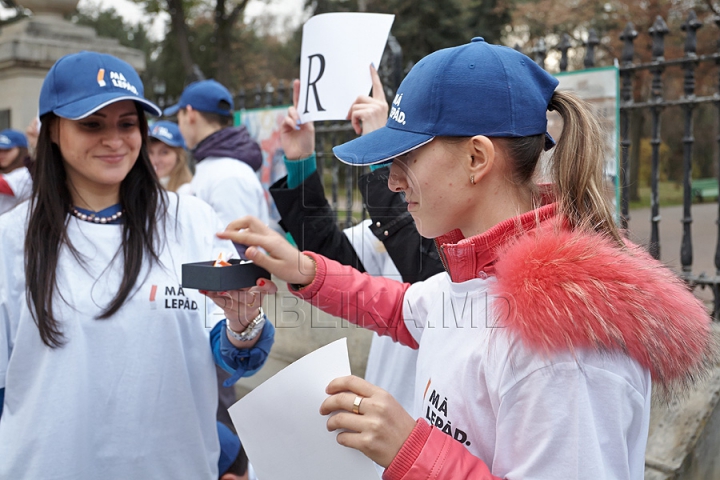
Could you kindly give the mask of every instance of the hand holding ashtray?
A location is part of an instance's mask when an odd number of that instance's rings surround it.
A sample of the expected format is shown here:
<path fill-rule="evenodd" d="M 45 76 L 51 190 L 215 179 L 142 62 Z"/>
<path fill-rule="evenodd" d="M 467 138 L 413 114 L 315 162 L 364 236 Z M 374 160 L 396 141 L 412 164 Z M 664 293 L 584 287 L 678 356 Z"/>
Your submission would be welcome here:
<path fill-rule="evenodd" d="M 221 253 L 217 260 L 192 263 L 182 265 L 182 287 L 208 291 L 227 291 L 243 289 L 255 286 L 258 279 L 263 278 L 270 279 L 271 275 L 268 271 L 258 266 L 254 262 L 245 259 L 229 258 Z"/>

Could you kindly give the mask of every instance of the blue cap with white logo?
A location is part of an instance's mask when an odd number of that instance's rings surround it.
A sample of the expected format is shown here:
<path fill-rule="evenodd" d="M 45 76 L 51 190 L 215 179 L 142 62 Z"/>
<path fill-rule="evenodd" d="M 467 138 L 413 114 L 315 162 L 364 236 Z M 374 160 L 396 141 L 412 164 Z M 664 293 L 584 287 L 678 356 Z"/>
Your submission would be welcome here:
<path fill-rule="evenodd" d="M 55 63 L 47 74 L 40 93 L 39 116 L 52 112 L 61 117 L 73 120 L 85 118 L 108 105 L 123 100 L 132 100 L 140 104 L 145 111 L 157 116 L 161 116 L 161 110 L 154 104 L 143 97 L 144 93 L 142 81 L 133 67 L 126 62 L 111 55 L 87 51 L 65 55 Z"/>
<path fill-rule="evenodd" d="M 4 130 L 0 131 L 0 149 L 5 150 L 9 150 L 15 148 L 15 147 L 28 148 L 28 144 L 26 136 L 21 132 L 17 130 L 9 129 Z"/>
<path fill-rule="evenodd" d="M 159 140 L 171 147 L 177 147 L 186 148 L 186 144 L 177 124 L 169 121 L 160 121 L 153 123 L 149 130 L 148 136 Z"/>
<path fill-rule="evenodd" d="M 386 126 L 332 149 L 334 153 L 344 164 L 367 165 L 382 163 L 424 145 L 437 136 L 468 137 L 478 135 L 493 137 L 519 137 L 546 134 L 546 150 L 555 144 L 547 132 L 547 108 L 558 81 L 525 55 L 510 48 L 486 43 L 482 38 L 476 37 L 469 44 L 437 51 L 425 57 L 414 66 L 399 86 Z"/>
<path fill-rule="evenodd" d="M 195 110 L 203 112 L 212 113 L 224 116 L 232 116 L 234 107 L 232 96 L 227 88 L 215 80 L 210 79 L 194 82 L 187 86 L 182 93 L 178 103 L 164 110 L 164 116 L 170 116 L 174 115 L 181 109 L 190 106 Z"/>

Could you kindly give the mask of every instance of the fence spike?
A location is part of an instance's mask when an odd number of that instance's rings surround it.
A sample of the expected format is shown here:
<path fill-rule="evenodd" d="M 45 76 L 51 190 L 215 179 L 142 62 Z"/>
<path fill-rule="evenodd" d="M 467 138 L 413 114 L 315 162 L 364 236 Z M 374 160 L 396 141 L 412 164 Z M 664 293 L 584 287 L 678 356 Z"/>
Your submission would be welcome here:
<path fill-rule="evenodd" d="M 591 28 L 589 31 L 587 41 L 585 42 L 586 50 L 586 54 L 584 60 L 584 64 L 585 68 L 591 68 L 595 66 L 595 48 L 600 42 L 599 38 L 595 29 Z"/>
<path fill-rule="evenodd" d="M 267 82 L 264 89 L 265 93 L 265 101 L 264 103 L 266 107 L 272 107 L 273 105 L 273 96 L 274 90 L 275 90 L 270 82 Z"/>
<path fill-rule="evenodd" d="M 245 88 L 241 88 L 238 93 L 236 97 L 234 102 L 237 109 L 241 109 L 241 110 L 246 108 L 246 92 Z"/>
<path fill-rule="evenodd" d="M 391 33 L 388 37 L 388 47 L 391 54 L 390 64 L 388 66 L 391 72 L 391 83 L 384 84 L 385 86 L 385 92 L 388 98 L 393 98 L 395 93 L 403 79 L 402 69 L 403 59 L 403 51 L 401 45 Z M 388 93 L 392 93 L 389 96 Z"/>
<path fill-rule="evenodd" d="M 633 62 L 634 54 L 634 39 L 638 37 L 638 32 L 636 31 L 632 22 L 628 22 L 628 23 L 620 36 L 620 38 L 624 43 L 621 59 L 623 64 L 630 64 Z"/>
<path fill-rule="evenodd" d="M 684 50 L 686 57 L 696 57 L 697 45 L 697 36 L 696 31 L 703 26 L 702 24 L 697 18 L 695 11 L 691 10 L 688 15 L 686 22 L 681 27 L 682 30 L 686 32 L 686 38 Z"/>
<path fill-rule="evenodd" d="M 662 16 L 658 15 L 655 21 L 648 31 L 652 38 L 652 56 L 654 61 L 664 61 L 664 36 L 669 33 L 669 29 Z"/>
<path fill-rule="evenodd" d="M 560 67 L 560 71 L 565 72 L 568 66 L 568 52 L 571 47 L 570 38 L 567 33 L 563 33 L 560 42 L 556 48 L 561 52 L 561 58 L 559 66 Z"/>
<path fill-rule="evenodd" d="M 691 272 L 693 260 L 692 230 L 691 225 L 693 221 L 692 216 L 692 169 L 693 151 L 695 140 L 693 134 L 694 130 L 693 119 L 694 105 L 683 105 L 685 120 L 685 126 L 683 140 L 683 233 L 681 242 L 680 257 L 683 272 Z M 701 26 L 694 11 L 690 10 L 686 22 L 680 27 L 686 32 L 685 51 L 685 57 L 688 61 L 683 62 L 684 78 L 684 98 L 695 98 L 695 77 L 697 37 L 696 32 Z"/>
<path fill-rule="evenodd" d="M 276 100 L 276 105 L 284 105 L 285 101 L 286 87 L 285 81 L 281 79 L 281 80 L 278 81 Z"/>
<path fill-rule="evenodd" d="M 536 47 L 533 50 L 534 56 L 534 60 L 541 68 L 545 69 L 545 62 L 547 54 L 547 50 L 546 45 L 544 38 L 540 38 L 537 43 Z"/>

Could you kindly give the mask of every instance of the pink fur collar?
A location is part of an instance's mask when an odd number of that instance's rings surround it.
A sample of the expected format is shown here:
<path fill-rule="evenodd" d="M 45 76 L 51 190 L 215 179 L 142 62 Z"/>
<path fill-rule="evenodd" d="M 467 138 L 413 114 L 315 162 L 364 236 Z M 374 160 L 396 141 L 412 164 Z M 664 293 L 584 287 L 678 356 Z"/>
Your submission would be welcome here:
<path fill-rule="evenodd" d="M 542 235 L 525 234 L 508 243 L 499 253 L 494 269 L 497 280 L 492 293 L 512 301 L 496 303 L 503 311 L 500 316 L 511 333 L 518 336 L 527 346 L 547 356 L 559 350 L 595 349 L 601 351 L 623 351 L 650 370 L 654 382 L 660 383 L 662 393 L 668 393 L 676 386 L 683 386 L 705 370 L 714 350 L 710 329 L 710 318 L 703 304 L 694 297 L 682 280 L 638 246 L 629 245 L 623 251 L 610 240 L 599 235 L 575 232 L 553 226 L 551 221 L 538 228 Z"/>

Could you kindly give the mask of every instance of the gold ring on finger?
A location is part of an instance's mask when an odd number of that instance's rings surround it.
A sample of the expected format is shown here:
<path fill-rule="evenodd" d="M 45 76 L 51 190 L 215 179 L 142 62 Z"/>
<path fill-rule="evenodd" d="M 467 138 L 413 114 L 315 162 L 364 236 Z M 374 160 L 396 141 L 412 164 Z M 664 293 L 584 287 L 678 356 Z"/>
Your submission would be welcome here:
<path fill-rule="evenodd" d="M 360 405 L 363 399 L 363 397 L 359 396 L 356 396 L 353 403 L 352 412 L 357 415 L 360 415 Z"/>

